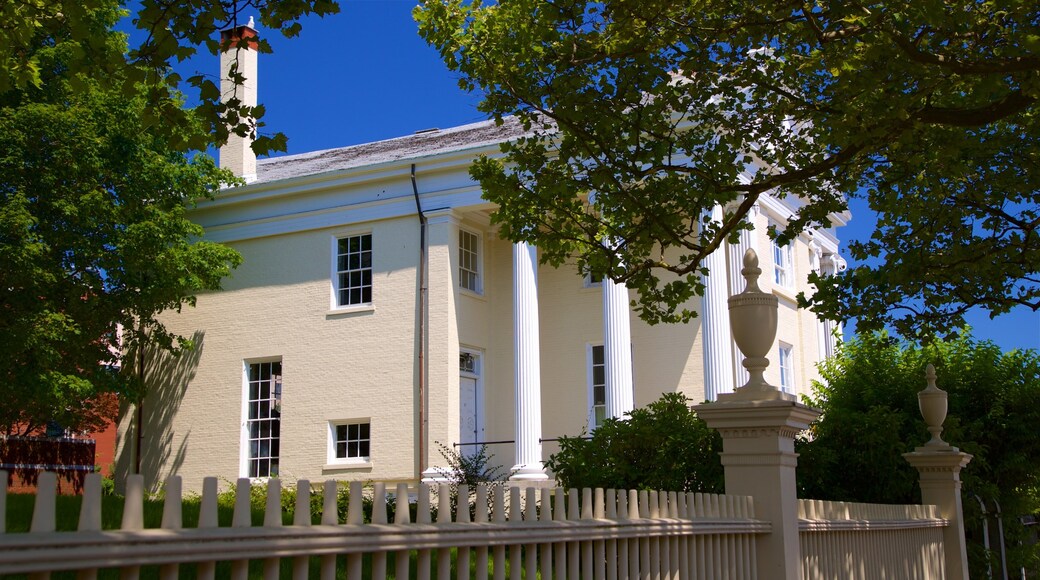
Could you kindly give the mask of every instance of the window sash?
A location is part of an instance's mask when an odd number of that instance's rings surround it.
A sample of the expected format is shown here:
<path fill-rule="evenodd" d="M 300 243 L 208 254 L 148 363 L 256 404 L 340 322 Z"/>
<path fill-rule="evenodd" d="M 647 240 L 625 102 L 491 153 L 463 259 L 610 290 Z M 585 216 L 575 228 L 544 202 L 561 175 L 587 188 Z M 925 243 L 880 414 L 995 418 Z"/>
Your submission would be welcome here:
<path fill-rule="evenodd" d="M 247 473 L 248 477 L 273 477 L 279 474 L 281 405 L 282 387 L 282 366 L 280 361 L 272 362 L 250 363 L 248 369 L 247 408 L 247 448 L 248 452 Z"/>
<path fill-rule="evenodd" d="M 367 460 L 370 456 L 371 437 L 370 432 L 370 423 L 366 422 L 358 423 L 344 423 L 335 425 L 334 434 L 335 438 L 334 445 L 336 459 L 354 459 Z"/>
<path fill-rule="evenodd" d="M 460 287 L 474 292 L 480 292 L 480 240 L 477 234 L 464 230 L 459 230 L 459 281 Z"/>
<path fill-rule="evenodd" d="M 373 259 L 372 234 L 362 234 L 337 239 L 336 279 L 336 298 L 338 306 L 350 306 L 372 303 L 372 257 Z"/>
<path fill-rule="evenodd" d="M 782 246 L 773 241 L 774 277 L 774 282 L 779 286 L 790 288 L 793 284 L 792 258 L 791 245 L 789 244 Z"/>
<path fill-rule="evenodd" d="M 591 398 L 589 415 L 590 429 L 594 429 L 603 424 L 606 418 L 605 389 L 606 385 L 605 376 L 605 353 L 603 345 L 592 345 L 590 351 L 589 369 L 590 391 Z"/>

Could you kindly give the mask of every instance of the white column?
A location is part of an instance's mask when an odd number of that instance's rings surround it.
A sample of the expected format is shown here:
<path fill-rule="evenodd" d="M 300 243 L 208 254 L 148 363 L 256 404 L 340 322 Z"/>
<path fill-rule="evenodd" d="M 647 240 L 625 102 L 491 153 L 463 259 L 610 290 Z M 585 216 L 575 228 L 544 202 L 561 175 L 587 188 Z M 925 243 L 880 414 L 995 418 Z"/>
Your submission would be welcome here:
<path fill-rule="evenodd" d="M 548 480 L 542 464 L 541 431 L 540 374 L 540 356 L 537 285 L 537 250 L 535 246 L 522 242 L 513 245 L 513 301 L 514 325 L 515 399 L 515 432 L 516 462 L 511 480 Z"/>
<path fill-rule="evenodd" d="M 738 294 L 744 290 L 745 280 L 741 272 L 743 265 L 743 256 L 748 249 L 752 249 L 759 253 L 757 230 L 741 230 L 738 243 L 729 245 L 729 285 L 730 295 Z M 735 386 L 739 388 L 748 382 L 750 375 L 742 364 L 743 356 L 735 342 L 731 340 L 730 347 L 734 372 Z M 756 203 L 749 211 L 745 219 L 755 225 L 759 211 L 759 207 Z"/>
<path fill-rule="evenodd" d="M 634 396 L 630 320 L 628 287 L 622 283 L 617 283 L 605 277 L 602 283 L 604 332 L 605 392 L 605 412 L 607 417 L 621 418 L 634 409 Z"/>
<path fill-rule="evenodd" d="M 704 397 L 714 402 L 719 394 L 734 392 L 734 383 L 732 337 L 729 321 L 727 301 L 729 297 L 725 246 L 724 245 L 704 259 L 704 265 L 710 273 L 703 279 L 705 287 L 701 310 L 704 377 Z M 721 222 L 723 217 L 722 206 L 716 205 L 711 212 L 712 221 Z"/>

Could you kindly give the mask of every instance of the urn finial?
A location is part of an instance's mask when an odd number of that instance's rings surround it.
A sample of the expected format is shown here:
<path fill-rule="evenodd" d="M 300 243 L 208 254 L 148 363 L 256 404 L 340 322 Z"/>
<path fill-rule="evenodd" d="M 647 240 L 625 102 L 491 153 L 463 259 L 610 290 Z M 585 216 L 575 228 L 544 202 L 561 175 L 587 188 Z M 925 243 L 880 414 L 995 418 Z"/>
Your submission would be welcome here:
<path fill-rule="evenodd" d="M 937 387 L 936 382 L 937 376 L 933 365 L 928 363 L 925 374 L 927 384 L 926 388 L 918 393 L 919 407 L 928 429 L 932 436 L 931 440 L 925 444 L 929 447 L 949 447 L 949 444 L 942 440 L 941 434 L 948 410 L 948 394 Z"/>
<path fill-rule="evenodd" d="M 735 342 L 745 357 L 742 364 L 749 372 L 749 381 L 744 385 L 737 388 L 733 394 L 720 395 L 719 400 L 793 400 L 794 396 L 783 392 L 765 381 L 764 372 L 769 364 L 767 356 L 774 343 L 778 320 L 778 297 L 760 290 L 758 279 L 762 272 L 756 252 L 751 248 L 744 253 L 742 274 L 746 280 L 746 288 L 739 294 L 730 297 L 728 301 L 731 327 Z"/>

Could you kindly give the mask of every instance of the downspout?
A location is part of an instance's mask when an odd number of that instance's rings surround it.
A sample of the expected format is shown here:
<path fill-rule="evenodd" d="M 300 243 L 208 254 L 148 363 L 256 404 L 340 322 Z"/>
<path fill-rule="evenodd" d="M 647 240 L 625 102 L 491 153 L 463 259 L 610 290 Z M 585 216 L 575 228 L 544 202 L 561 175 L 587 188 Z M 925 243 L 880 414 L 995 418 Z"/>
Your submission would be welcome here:
<path fill-rule="evenodd" d="M 142 323 L 139 329 L 138 361 L 139 389 L 140 389 L 136 403 L 136 422 L 135 465 L 134 474 L 141 474 L 141 466 L 142 452 L 141 448 L 143 440 L 143 406 L 145 377 L 144 328 Z"/>
<path fill-rule="evenodd" d="M 420 245 L 418 277 L 419 292 L 418 299 L 418 337 L 419 341 L 418 356 L 418 421 L 419 425 L 418 440 L 418 479 L 422 480 L 422 475 L 426 469 L 426 376 L 425 369 L 426 335 L 425 327 L 427 292 L 427 244 L 426 240 L 427 220 L 421 205 L 416 179 L 416 167 L 413 162 L 410 169 L 410 176 L 415 202 L 420 223 Z"/>

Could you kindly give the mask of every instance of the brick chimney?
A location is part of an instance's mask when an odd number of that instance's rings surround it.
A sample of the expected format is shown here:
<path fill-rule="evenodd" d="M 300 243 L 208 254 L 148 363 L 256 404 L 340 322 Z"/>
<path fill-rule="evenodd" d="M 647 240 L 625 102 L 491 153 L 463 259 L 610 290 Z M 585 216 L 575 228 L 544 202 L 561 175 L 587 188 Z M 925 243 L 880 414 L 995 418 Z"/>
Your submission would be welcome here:
<path fill-rule="evenodd" d="M 220 76 L 222 101 L 237 97 L 242 105 L 253 107 L 257 105 L 257 77 L 258 73 L 257 60 L 257 34 L 252 16 L 247 25 L 235 27 L 221 32 Z M 251 149 L 252 139 L 231 133 L 227 143 L 219 150 L 219 166 L 228 170 L 249 182 L 256 180 L 256 156 Z M 237 87 L 229 77 L 229 72 L 237 59 L 238 71 L 245 79 L 244 84 Z M 247 46 L 239 47 L 239 42 L 243 39 L 247 39 Z"/>

